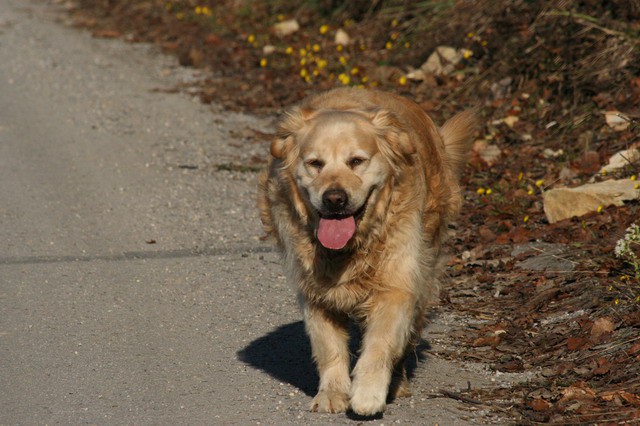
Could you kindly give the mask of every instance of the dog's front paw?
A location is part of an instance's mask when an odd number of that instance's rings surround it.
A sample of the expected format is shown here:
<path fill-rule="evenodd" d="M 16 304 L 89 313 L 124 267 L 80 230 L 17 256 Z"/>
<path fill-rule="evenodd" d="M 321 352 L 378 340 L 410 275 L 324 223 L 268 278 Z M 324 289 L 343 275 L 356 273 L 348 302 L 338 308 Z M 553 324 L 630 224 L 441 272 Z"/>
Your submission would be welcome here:
<path fill-rule="evenodd" d="M 348 395 L 344 392 L 332 390 L 320 390 L 311 402 L 311 411 L 318 412 L 336 413 L 345 412 L 349 406 L 349 400 Z"/>
<path fill-rule="evenodd" d="M 383 412 L 386 404 L 387 388 L 383 386 L 379 386 L 373 385 L 365 386 L 355 383 L 351 390 L 350 406 L 353 412 L 362 416 L 371 416 Z"/>

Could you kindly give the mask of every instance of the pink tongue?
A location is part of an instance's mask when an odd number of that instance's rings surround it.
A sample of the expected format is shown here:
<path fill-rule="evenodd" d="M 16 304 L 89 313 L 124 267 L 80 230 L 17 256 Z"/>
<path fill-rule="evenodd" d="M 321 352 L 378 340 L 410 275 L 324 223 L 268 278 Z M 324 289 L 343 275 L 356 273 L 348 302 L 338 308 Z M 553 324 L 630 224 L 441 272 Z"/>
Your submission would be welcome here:
<path fill-rule="evenodd" d="M 354 234 L 356 229 L 355 218 L 352 216 L 342 219 L 320 219 L 317 237 L 321 244 L 326 248 L 336 250 L 342 249 L 347 244 Z"/>

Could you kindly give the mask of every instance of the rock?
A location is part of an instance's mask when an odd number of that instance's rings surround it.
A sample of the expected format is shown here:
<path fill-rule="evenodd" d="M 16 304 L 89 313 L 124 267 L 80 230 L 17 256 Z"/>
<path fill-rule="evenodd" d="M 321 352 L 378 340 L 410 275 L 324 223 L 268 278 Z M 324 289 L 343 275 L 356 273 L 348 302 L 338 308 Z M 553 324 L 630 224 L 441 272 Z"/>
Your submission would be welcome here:
<path fill-rule="evenodd" d="M 554 223 L 575 216 L 581 216 L 587 213 L 595 211 L 600 207 L 606 207 L 612 205 L 618 206 L 623 205 L 624 201 L 631 200 L 639 198 L 640 192 L 637 181 L 625 179 L 607 181 L 591 184 L 587 184 L 574 188 L 558 188 L 545 191 L 543 195 L 544 211 L 549 222 Z"/>
<path fill-rule="evenodd" d="M 607 173 L 622 169 L 627 166 L 640 161 L 640 144 L 627 150 L 624 150 L 617 153 L 610 157 L 609 164 L 601 168 L 600 173 Z"/>
<path fill-rule="evenodd" d="M 284 37 L 292 34 L 298 31 L 300 28 L 299 24 L 296 19 L 289 19 L 291 20 L 286 20 L 273 25 L 272 29 L 276 35 L 280 37 Z"/>
<path fill-rule="evenodd" d="M 345 46 L 349 44 L 350 42 L 350 38 L 348 34 L 342 29 L 338 29 L 336 32 L 335 36 L 334 41 L 336 44 Z"/>
<path fill-rule="evenodd" d="M 564 255 L 567 249 L 566 245 L 540 242 L 531 242 L 515 246 L 511 253 L 511 257 L 516 257 L 531 253 L 532 256 L 520 261 L 514 265 L 518 268 L 533 271 L 573 271 L 576 265 Z"/>

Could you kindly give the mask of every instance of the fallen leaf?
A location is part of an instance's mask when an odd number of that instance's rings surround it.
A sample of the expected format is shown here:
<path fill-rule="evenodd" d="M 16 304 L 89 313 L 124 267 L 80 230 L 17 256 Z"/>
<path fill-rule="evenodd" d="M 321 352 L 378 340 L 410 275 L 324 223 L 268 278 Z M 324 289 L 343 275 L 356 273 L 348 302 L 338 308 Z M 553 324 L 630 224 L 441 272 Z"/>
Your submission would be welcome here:
<path fill-rule="evenodd" d="M 276 47 L 273 45 L 266 45 L 264 46 L 263 47 L 263 55 L 267 55 L 266 56 L 273 54 L 276 50 Z"/>
<path fill-rule="evenodd" d="M 640 407 L 640 396 L 623 390 L 616 390 L 612 391 L 605 391 L 597 396 L 604 401 L 608 401 L 608 402 L 617 400 L 623 400 L 630 404 Z"/>
<path fill-rule="evenodd" d="M 615 326 L 611 318 L 607 317 L 603 317 L 595 320 L 591 329 L 591 340 L 595 342 L 599 341 L 604 335 L 610 334 L 614 330 Z"/>
<path fill-rule="evenodd" d="M 566 388 L 561 391 L 562 395 L 563 395 L 559 402 L 564 403 L 571 401 L 589 401 L 595 399 L 597 393 L 592 389 L 584 382 L 580 381 Z"/>
<path fill-rule="evenodd" d="M 473 347 L 479 347 L 490 346 L 494 347 L 498 345 L 500 343 L 501 339 L 500 334 L 492 334 L 490 335 L 481 337 L 475 340 L 472 344 Z"/>
<path fill-rule="evenodd" d="M 549 402 L 542 398 L 536 398 L 534 399 L 528 403 L 529 407 L 533 409 L 535 411 L 543 411 L 547 410 L 552 406 Z"/>
<path fill-rule="evenodd" d="M 633 164 L 640 161 L 640 146 L 636 146 L 629 149 L 618 152 L 609 158 L 608 164 L 600 169 L 600 173 L 604 173 L 611 172 L 618 170 Z"/>
<path fill-rule="evenodd" d="M 519 117 L 511 115 L 506 117 L 502 120 L 509 128 L 513 128 L 518 121 L 519 121 Z"/>
<path fill-rule="evenodd" d="M 341 45 L 345 46 L 349 44 L 351 40 L 347 32 L 342 29 L 338 29 L 336 32 L 334 40 L 335 44 Z"/>
<path fill-rule="evenodd" d="M 300 28 L 299 24 L 296 19 L 290 19 L 274 24 L 272 28 L 275 34 L 280 37 L 284 37 L 297 32 Z"/>
<path fill-rule="evenodd" d="M 580 349 L 580 348 L 586 344 L 587 340 L 586 338 L 578 337 L 571 337 L 567 338 L 567 348 L 572 351 Z"/>
<path fill-rule="evenodd" d="M 104 29 L 102 30 L 98 30 L 93 33 L 94 36 L 100 38 L 106 38 L 111 39 L 120 37 L 122 34 L 120 31 L 108 29 Z"/>
<path fill-rule="evenodd" d="M 623 131 L 627 129 L 631 123 L 631 119 L 625 115 L 618 111 L 608 111 L 604 112 L 606 122 L 609 127 L 616 131 Z"/>
<path fill-rule="evenodd" d="M 478 154 L 482 161 L 491 166 L 497 163 L 502 153 L 498 146 L 489 144 L 485 139 L 481 139 L 475 141 L 472 148 L 474 152 Z"/>
<path fill-rule="evenodd" d="M 428 58 L 426 62 L 420 67 L 423 72 L 428 74 L 445 75 L 450 74 L 455 69 L 455 65 L 461 61 L 463 57 L 463 53 L 462 51 L 449 46 L 438 46 L 435 50 Z"/>

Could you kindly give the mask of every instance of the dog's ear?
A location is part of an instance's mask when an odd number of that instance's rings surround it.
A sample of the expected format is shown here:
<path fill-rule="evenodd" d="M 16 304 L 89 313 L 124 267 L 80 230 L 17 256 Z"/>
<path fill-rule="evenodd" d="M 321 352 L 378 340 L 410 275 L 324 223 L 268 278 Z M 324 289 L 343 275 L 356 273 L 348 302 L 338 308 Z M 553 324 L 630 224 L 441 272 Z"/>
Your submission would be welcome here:
<path fill-rule="evenodd" d="M 291 135 L 285 138 L 277 138 L 272 141 L 270 148 L 270 152 L 273 157 L 277 159 L 282 159 L 286 156 L 286 152 L 290 150 L 293 143 L 293 137 Z"/>
<path fill-rule="evenodd" d="M 413 144 L 408 134 L 402 130 L 400 123 L 392 112 L 384 109 L 380 109 L 371 111 L 371 121 L 379 135 L 386 139 L 391 148 L 398 157 L 410 156 L 416 152 L 416 148 Z"/>
<path fill-rule="evenodd" d="M 306 121 L 313 117 L 315 114 L 315 110 L 297 107 L 293 107 L 285 113 L 279 124 L 278 133 L 277 137 L 271 142 L 270 152 L 273 157 L 278 159 L 282 159 L 286 157 L 287 153 L 291 151 L 295 143 L 295 139 L 294 135 L 301 130 L 306 125 Z"/>

